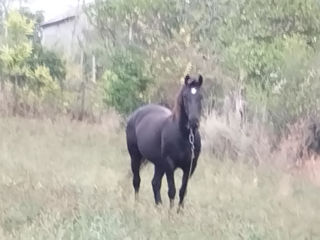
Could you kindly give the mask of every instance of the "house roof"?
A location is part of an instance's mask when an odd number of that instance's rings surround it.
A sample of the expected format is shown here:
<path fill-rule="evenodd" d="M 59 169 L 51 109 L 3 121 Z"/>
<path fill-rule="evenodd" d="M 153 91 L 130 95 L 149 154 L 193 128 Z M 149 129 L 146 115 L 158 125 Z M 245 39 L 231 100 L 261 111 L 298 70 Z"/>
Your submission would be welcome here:
<path fill-rule="evenodd" d="M 74 17 L 76 16 L 70 16 L 68 17 L 67 17 L 60 19 L 55 20 L 46 22 L 41 25 L 42 28 L 47 28 L 54 25 L 57 25 L 64 22 L 70 21 L 76 18 Z"/>
<path fill-rule="evenodd" d="M 51 26 L 57 25 L 66 22 L 71 21 L 76 18 L 76 17 L 79 13 L 79 12 L 78 8 L 72 8 L 62 14 L 59 15 L 42 23 L 41 26 L 43 28 L 47 28 Z"/>

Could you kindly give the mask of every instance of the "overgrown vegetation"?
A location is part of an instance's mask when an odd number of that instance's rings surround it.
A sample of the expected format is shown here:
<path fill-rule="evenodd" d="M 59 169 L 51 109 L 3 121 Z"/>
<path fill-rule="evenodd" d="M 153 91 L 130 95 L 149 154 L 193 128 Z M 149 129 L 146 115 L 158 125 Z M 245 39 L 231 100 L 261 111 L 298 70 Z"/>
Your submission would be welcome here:
<path fill-rule="evenodd" d="M 58 83 L 66 92 L 59 102 L 70 111 L 70 107 L 79 105 L 82 112 L 87 111 L 94 115 L 89 104 L 96 100 L 91 97 L 99 93 L 104 104 L 99 104 L 100 108 L 113 107 L 122 114 L 126 114 L 145 102 L 164 102 L 171 105 L 181 79 L 186 71 L 201 72 L 206 76 L 207 95 L 212 96 L 214 87 L 214 98 L 217 108 L 231 89 L 244 88 L 250 118 L 257 117 L 266 122 L 279 132 L 286 129 L 287 123 L 292 123 L 307 115 L 314 115 L 318 114 L 319 82 L 319 61 L 320 7 L 318 2 L 314 0 L 303 1 L 299 0 L 262 1 L 258 0 L 243 1 L 207 0 L 203 1 L 167 0 L 162 1 L 154 0 L 119 1 L 111 0 L 97 0 L 82 7 L 92 27 L 84 30 L 85 36 L 81 43 L 81 49 L 84 53 L 83 61 L 77 69 L 72 69 L 72 62 L 82 56 L 74 56 L 66 62 L 61 60 L 61 56 L 41 46 L 41 24 L 43 17 L 39 12 L 34 14 L 26 9 L 19 9 L 22 17 L 19 21 L 17 13 L 11 16 L 7 8 L 8 1 L 2 0 L 1 11 L 5 13 L 1 21 L 2 33 L 8 33 L 7 37 L 2 37 L 2 82 L 15 76 L 24 76 L 25 80 L 39 65 L 48 68 L 54 83 Z M 13 27 L 3 23 L 15 17 L 20 36 L 14 37 Z M 79 89 L 93 89 L 87 81 L 93 73 L 97 82 L 92 94 Z M 95 56 L 97 72 L 91 73 L 91 56 Z M 10 51 L 16 51 L 17 57 L 15 61 L 10 63 Z M 78 88 L 72 81 L 71 77 L 78 79 Z M 208 97 L 208 106 L 212 106 L 212 97 Z M 23 46 L 23 48 L 14 50 L 13 45 Z M 72 71 L 79 71 L 83 72 L 75 75 Z M 81 102 L 70 103 L 70 99 Z M 80 98 L 87 98 L 86 103 Z"/>
<path fill-rule="evenodd" d="M 316 239 L 320 238 L 319 225 L 319 189 L 302 178 L 293 177 L 267 165 L 258 168 L 230 161 L 221 162 L 206 151 L 202 154 L 197 170 L 191 180 L 186 198 L 184 212 L 176 214 L 176 208 L 169 212 L 166 183 L 162 189 L 164 205 L 158 209 L 154 206 L 151 183 L 153 166 L 148 164 L 141 172 L 140 203 L 134 203 L 134 196 L 130 171 L 130 162 L 126 151 L 124 134 L 116 119 L 102 125 L 89 125 L 60 119 L 53 124 L 48 120 L 43 121 L 12 118 L 2 118 L 0 122 L 0 176 L 0 238 L 5 239 L 141 239 L 279 239 Z M 180 185 L 180 177 L 176 176 L 177 184 Z"/>
<path fill-rule="evenodd" d="M 90 26 L 74 43 L 79 47 L 73 56 L 65 56 L 62 49 L 50 49 L 42 45 L 42 23 L 45 17 L 39 12 L 33 13 L 27 8 L 11 9 L 12 0 L 0 0 L 0 176 L 0 238 L 9 239 L 251 239 L 319 239 L 319 188 L 313 184 L 320 183 L 318 163 L 308 165 L 304 172 L 312 181 L 286 173 L 283 169 L 297 160 L 297 152 L 305 136 L 299 123 L 310 117 L 319 117 L 320 81 L 320 44 L 320 3 L 315 0 L 193 0 L 96 0 L 82 7 Z M 154 208 L 151 189 L 152 167 L 148 165 L 142 172 L 141 202 L 134 204 L 129 162 L 122 123 L 126 116 L 140 105 L 150 102 L 172 105 L 183 76 L 188 72 L 195 73 L 199 72 L 204 76 L 205 106 L 201 127 L 203 139 L 203 148 L 196 172 L 190 183 L 185 210 L 180 215 L 173 211 L 168 213 L 166 201 L 161 209 Z M 36 119 L 13 118 L 12 115 L 32 116 Z M 84 120 L 103 123 L 87 125 Z M 70 119 L 83 121 L 70 123 Z M 166 187 L 161 194 L 166 197 Z M 239 116 L 239 108 L 245 116 Z"/>
<path fill-rule="evenodd" d="M 132 45 L 139 46 L 145 50 L 144 62 L 151 63 L 151 72 L 155 79 L 154 91 L 150 91 L 151 100 L 172 102 L 172 97 L 173 92 L 167 89 L 177 89 L 178 81 L 183 75 L 189 63 L 193 66 L 191 70 L 204 72 L 208 79 L 207 86 L 219 82 L 223 96 L 232 88 L 245 87 L 250 116 L 258 117 L 271 124 L 278 131 L 284 130 L 287 124 L 297 121 L 301 117 L 319 112 L 317 101 L 319 97 L 319 79 L 318 66 L 320 22 L 320 7 L 318 2 L 313 0 L 303 1 L 262 1 L 258 0 L 246 1 L 226 1 L 222 0 L 208 1 L 147 1 L 143 0 L 131 2 L 106 0 L 97 0 L 86 8 L 87 15 L 103 40 L 103 47 L 107 56 L 119 46 L 128 48 Z M 119 18 L 124 20 L 119 24 Z M 228 81 L 231 77 L 232 82 Z"/>
<path fill-rule="evenodd" d="M 107 70 L 102 77 L 102 83 L 105 94 L 104 99 L 105 103 L 115 108 L 120 113 L 128 114 L 147 101 L 147 90 L 152 81 L 150 74 L 147 69 L 146 62 L 143 61 L 143 56 L 139 51 L 132 49 L 117 50 L 111 57 L 111 70 Z"/>
<path fill-rule="evenodd" d="M 318 67 L 316 59 L 319 54 L 318 42 L 320 30 L 319 14 L 320 6 L 317 1 L 301 1 L 239 1 L 233 10 L 229 11 L 225 18 L 225 24 L 220 27 L 218 37 L 223 44 L 222 51 L 228 67 L 233 71 L 238 69 L 244 71 L 245 75 L 244 81 L 249 88 L 248 99 L 252 105 L 266 105 L 270 116 L 269 120 L 281 128 L 289 122 L 295 121 L 300 117 L 309 113 L 318 111 L 318 105 L 313 103 L 319 98 L 318 83 L 319 74 L 315 72 Z M 261 89 L 258 97 L 256 89 Z"/>
<path fill-rule="evenodd" d="M 41 16 L 32 14 L 21 9 L 21 12 L 15 11 L 9 11 L 7 17 L 4 23 L 4 29 L 2 29 L 5 34 L 2 45 L 0 47 L 0 57 L 2 68 L 1 76 L 2 84 L 2 93 L 12 89 L 11 95 L 13 100 L 12 107 L 12 112 L 14 115 L 18 114 L 26 114 L 31 111 L 35 112 L 39 112 L 41 106 L 50 98 L 51 103 L 58 101 L 59 95 L 59 81 L 62 82 L 65 76 L 65 67 L 61 59 L 57 57 L 54 53 L 47 50 L 42 47 L 39 37 L 40 32 L 39 25 L 42 20 Z M 6 103 L 10 108 L 10 98 L 6 98 L 2 103 L 2 108 Z"/>

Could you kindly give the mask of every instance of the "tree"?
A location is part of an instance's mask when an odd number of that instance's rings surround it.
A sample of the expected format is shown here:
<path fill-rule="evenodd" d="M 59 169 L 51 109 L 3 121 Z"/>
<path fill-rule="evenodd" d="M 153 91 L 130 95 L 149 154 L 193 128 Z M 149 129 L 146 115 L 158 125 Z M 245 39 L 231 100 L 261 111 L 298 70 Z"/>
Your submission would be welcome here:
<path fill-rule="evenodd" d="M 143 49 L 143 61 L 147 67 L 145 69 L 151 72 L 156 78 L 154 82 L 153 88 L 148 90 L 151 98 L 156 101 L 164 99 L 172 99 L 180 83 L 180 79 L 184 73 L 186 67 L 192 59 L 191 55 L 195 53 L 202 56 L 199 45 L 200 34 L 202 30 L 203 17 L 206 14 L 200 14 L 205 10 L 205 6 L 200 0 L 195 3 L 188 3 L 184 0 L 175 1 L 171 0 L 158 0 L 154 1 L 148 0 L 121 1 L 109 0 L 97 0 L 85 8 L 87 16 L 102 40 L 104 53 L 103 55 L 104 61 L 98 60 L 98 62 L 103 62 L 103 67 L 109 71 L 113 71 L 113 65 L 111 61 L 114 52 L 121 48 L 130 50 L 132 47 L 136 48 Z M 201 23 L 201 29 L 199 26 L 199 20 Z M 193 67 L 197 65 L 192 62 Z"/>
<path fill-rule="evenodd" d="M 298 101 L 296 97 L 301 95 L 301 87 L 305 85 L 306 81 L 310 81 L 311 61 L 318 53 L 318 40 L 320 36 L 320 6 L 318 2 L 313 0 L 296 0 L 292 1 L 286 0 L 275 1 L 271 0 L 264 1 L 260 0 L 243 0 L 239 1 L 218 1 L 218 11 L 224 13 L 218 24 L 219 50 L 223 57 L 227 67 L 237 75 L 242 71 L 246 73 L 245 82 L 248 89 L 247 93 L 252 106 L 258 106 L 265 105 L 273 123 L 282 126 L 289 121 L 293 121 L 310 110 L 314 106 L 308 99 L 312 94 L 304 93 L 304 97 Z M 317 88 L 309 86 L 308 91 L 312 91 Z"/>
<path fill-rule="evenodd" d="M 51 77 L 56 81 L 59 82 L 61 87 L 63 86 L 63 81 L 66 75 L 65 63 L 55 52 L 45 48 L 41 45 L 42 33 L 41 24 L 43 23 L 44 19 L 43 13 L 40 11 L 33 13 L 27 8 L 20 8 L 19 12 L 28 19 L 34 22 L 33 34 L 29 37 L 32 42 L 32 53 L 29 57 L 27 62 L 33 72 L 39 66 L 45 66 L 49 69 Z"/>
<path fill-rule="evenodd" d="M 13 88 L 12 88 L 14 99 L 13 114 L 16 114 L 18 101 L 18 97 L 17 88 L 19 83 L 18 80 L 29 71 L 28 67 L 26 64 L 26 59 L 31 55 L 32 49 L 32 43 L 28 38 L 33 30 L 33 22 L 21 15 L 17 11 L 13 11 L 9 13 L 9 14 L 5 23 L 8 33 L 8 34 L 5 40 L 5 44 L 0 49 L 0 58 L 7 72 L 6 72 L 10 79 L 14 78 L 13 79 Z"/>
<path fill-rule="evenodd" d="M 265 1 L 259 0 L 199 0 L 191 1 L 181 0 L 177 1 L 169 0 L 156 1 L 146 0 L 123 1 L 109 0 L 96 0 L 86 8 L 87 16 L 100 37 L 99 48 L 104 60 L 97 60 L 110 75 L 111 81 L 119 81 L 114 75 L 113 53 L 121 47 L 128 50 L 133 46 L 143 50 L 143 63 L 146 71 L 150 71 L 155 78 L 154 84 L 147 90 L 150 97 L 155 101 L 167 100 L 174 95 L 180 79 L 189 65 L 193 66 L 191 71 L 206 71 L 207 75 L 211 75 L 211 82 L 205 82 L 221 91 L 230 88 L 245 87 L 249 105 L 249 112 L 258 115 L 274 125 L 282 128 L 288 121 L 294 121 L 300 116 L 313 110 L 320 111 L 317 102 L 312 100 L 319 98 L 317 82 L 319 78 L 317 68 L 314 63 L 319 54 L 320 20 L 320 4 L 314 0 L 269 0 Z M 219 69 L 215 73 L 212 69 Z"/>
<path fill-rule="evenodd" d="M 65 76 L 65 66 L 59 57 L 55 54 L 42 48 L 38 33 L 37 32 L 39 28 L 33 27 L 40 24 L 41 18 L 41 14 L 37 17 L 29 13 L 24 10 L 22 14 L 17 11 L 13 11 L 9 12 L 5 25 L 8 32 L 5 42 L 0 48 L 0 56 L 1 62 L 4 67 L 6 75 L 8 76 L 7 80 L 11 80 L 13 86 L 12 90 L 14 98 L 13 113 L 16 114 L 18 105 L 19 97 L 24 97 L 25 104 L 28 104 L 28 96 L 34 95 L 33 102 L 42 102 L 48 95 L 56 95 L 58 88 L 58 80 L 62 81 Z"/>

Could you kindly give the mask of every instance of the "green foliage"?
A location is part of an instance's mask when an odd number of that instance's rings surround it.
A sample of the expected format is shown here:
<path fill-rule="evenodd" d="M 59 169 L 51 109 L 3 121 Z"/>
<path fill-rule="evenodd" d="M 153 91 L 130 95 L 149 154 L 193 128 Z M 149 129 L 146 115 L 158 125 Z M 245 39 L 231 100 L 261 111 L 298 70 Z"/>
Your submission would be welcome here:
<path fill-rule="evenodd" d="M 32 53 L 28 59 L 27 62 L 33 72 L 40 65 L 47 66 L 45 67 L 49 68 L 51 77 L 56 81 L 60 81 L 60 86 L 65 78 L 66 74 L 65 62 L 53 51 L 47 49 L 41 45 L 41 38 L 42 34 L 41 25 L 44 19 L 42 12 L 38 12 L 34 13 L 30 12 L 30 10 L 26 8 L 22 8 L 24 9 L 20 9 L 20 14 L 24 16 L 31 21 L 34 22 L 34 27 L 31 35 L 32 45 Z"/>
<path fill-rule="evenodd" d="M 53 95 L 57 93 L 59 89 L 56 81 L 53 80 L 50 74 L 50 73 L 49 69 L 45 66 L 38 65 L 35 69 L 35 70 L 29 73 L 28 76 L 28 85 L 31 90 L 36 93 L 38 97 L 42 98 L 47 95 L 52 94 L 54 94 Z"/>
<path fill-rule="evenodd" d="M 31 9 L 25 8 L 20 8 L 19 11 L 21 15 L 22 15 L 34 23 L 34 26 L 32 36 L 31 35 L 34 46 L 36 44 L 40 45 L 41 43 L 41 39 L 42 33 L 41 24 L 42 24 L 44 20 L 44 16 L 42 12 L 41 11 L 37 11 L 34 13 L 29 10 Z"/>
<path fill-rule="evenodd" d="M 203 29 L 198 29 L 199 22 L 202 22 L 202 17 L 207 15 L 201 14 L 205 9 L 205 5 L 200 1 L 188 4 L 183 0 L 176 1 L 170 0 L 161 1 L 141 0 L 130 1 L 98 0 L 91 4 L 86 10 L 87 16 L 99 34 L 103 41 L 103 48 L 99 48 L 104 51 L 102 58 L 113 58 L 112 53 L 120 48 L 128 49 L 132 46 L 143 49 L 145 53 L 142 60 L 145 64 L 149 65 L 152 70 L 152 75 L 155 76 L 155 87 L 149 90 L 150 100 L 155 101 L 164 100 L 171 103 L 179 87 L 180 81 L 187 65 L 190 61 L 195 62 L 192 55 L 194 51 L 198 54 L 197 49 L 192 49 L 188 54 L 191 43 L 197 42 L 197 46 L 202 35 L 200 33 Z M 110 71 L 114 71 L 107 61 L 103 61 L 98 59 L 97 62 L 103 63 L 103 66 Z M 198 56 L 203 56 L 200 51 Z"/>
<path fill-rule="evenodd" d="M 9 13 L 8 18 L 5 23 L 8 31 L 8 42 L 12 45 L 18 44 L 22 41 L 27 41 L 29 36 L 33 33 L 34 22 L 20 14 L 20 13 L 16 11 L 13 11 Z"/>
<path fill-rule="evenodd" d="M 290 2 L 286 0 L 274 1 L 264 1 L 257 0 L 253 1 L 242 1 L 232 2 L 235 6 L 232 10 L 229 5 L 230 11 L 225 18 L 219 29 L 219 38 L 225 49 L 224 50 L 231 68 L 235 69 L 244 68 L 247 72 L 249 76 L 249 80 L 255 79 L 259 80 L 263 83 L 268 81 L 268 76 L 270 73 L 278 70 L 276 67 L 279 63 L 280 58 L 286 44 L 287 40 L 294 36 L 301 38 L 307 45 L 313 46 L 320 32 L 320 8 L 319 4 L 312 0 L 306 1 L 295 0 Z"/>
<path fill-rule="evenodd" d="M 103 76 L 103 86 L 105 93 L 105 102 L 109 105 L 114 107 L 118 111 L 123 114 L 127 114 L 143 103 L 147 101 L 147 94 L 146 90 L 151 82 L 151 75 L 147 65 L 143 62 L 143 55 L 135 50 L 119 50 L 114 53 L 111 59 L 111 65 L 110 69 L 105 72 Z"/>
<path fill-rule="evenodd" d="M 25 74 L 28 69 L 25 63 L 27 58 L 31 55 L 32 49 L 32 45 L 30 40 L 28 40 L 28 36 L 32 33 L 33 29 L 33 22 L 29 20 L 15 11 L 12 11 L 8 16 L 8 18 L 5 23 L 7 28 L 8 34 L 5 44 L 2 46 L 0 46 L 0 58 L 3 64 L 7 70 L 7 74 L 12 75 L 21 75 Z"/>
<path fill-rule="evenodd" d="M 14 115 L 20 100 L 24 102 L 20 105 L 26 106 L 31 105 L 41 108 L 39 104 L 49 99 L 51 103 L 55 102 L 60 97 L 59 94 L 58 80 L 61 86 L 66 74 L 65 65 L 63 61 L 53 52 L 47 50 L 41 46 L 41 42 L 39 38 L 41 35 L 40 24 L 43 19 L 42 13 L 33 14 L 25 9 L 20 9 L 20 12 L 16 11 L 9 12 L 5 24 L 7 34 L 0 45 L 0 59 L 3 70 L 8 78 L 2 78 L 2 84 L 6 80 L 13 80 L 12 91 L 15 100 L 13 109 Z"/>
<path fill-rule="evenodd" d="M 19 45 L 17 45 L 13 47 L 11 47 L 7 45 L 2 46 L 0 50 L 0 58 L 9 74 L 14 75 L 22 75 L 26 73 L 27 69 L 25 65 L 25 63 L 26 59 L 30 56 L 32 51 L 32 47 L 30 42 L 24 42 Z"/>
<path fill-rule="evenodd" d="M 34 45 L 33 51 L 32 54 L 28 60 L 30 67 L 34 70 L 38 65 L 42 65 L 46 66 L 49 70 L 51 76 L 55 81 L 62 83 L 66 76 L 66 68 L 65 61 L 64 61 L 54 52 L 43 47 L 38 45 Z"/>
<path fill-rule="evenodd" d="M 281 65 L 279 64 L 278 78 L 279 80 L 272 86 L 270 95 L 269 106 L 273 120 L 281 124 L 294 121 L 300 116 L 306 115 L 309 111 L 316 111 L 320 109 L 313 103 L 320 95 L 318 94 L 314 95 L 318 90 L 312 86 L 315 82 L 315 76 L 310 73 L 313 71 L 310 67 L 311 56 L 314 54 L 311 48 L 298 36 L 294 36 L 286 39 L 281 54 Z"/>
<path fill-rule="evenodd" d="M 245 85 L 250 112 L 264 117 L 268 121 L 280 128 L 302 116 L 319 110 L 317 106 L 318 92 L 318 64 L 313 63 L 319 54 L 320 20 L 320 4 L 314 0 L 266 0 L 219 0 L 215 1 L 207 0 L 186 1 L 182 0 L 136 0 L 132 1 L 116 0 L 96 0 L 87 5 L 85 11 L 93 28 L 85 34 L 83 75 L 85 79 L 91 79 L 92 54 L 96 56 L 97 72 L 96 80 L 102 79 L 99 85 L 103 87 L 105 103 L 114 107 L 121 113 L 127 113 L 147 100 L 172 102 L 185 69 L 191 63 L 193 72 L 199 71 L 208 76 L 208 86 L 218 86 L 221 98 L 224 90 L 234 86 Z M 40 24 L 43 19 L 42 13 L 33 14 L 27 9 L 19 9 L 23 18 L 17 20 L 17 24 L 9 28 L 14 30 L 25 19 L 32 19 L 25 25 L 34 24 L 31 33 L 26 26 L 20 33 L 24 32 L 25 38 L 32 41 L 32 54 L 27 46 L 18 51 L 27 50 L 26 54 L 22 53 L 13 54 L 11 48 L 3 47 L 2 63 L 7 62 L 7 66 L 17 66 L 16 62 L 28 58 L 26 66 L 19 66 L 15 72 L 25 75 L 28 70 L 34 73 L 39 65 L 49 68 L 51 77 L 62 85 L 66 74 L 65 63 L 55 54 L 42 48 L 40 42 L 41 31 Z M 154 88 L 148 88 L 150 76 L 155 76 Z M 8 40 L 21 39 L 21 36 L 15 37 L 10 30 Z M 132 46 L 137 49 L 143 49 L 143 54 L 133 53 Z M 209 97 L 214 93 L 208 90 Z M 237 78 L 242 78 L 239 84 Z"/>
<path fill-rule="evenodd" d="M 112 106 L 121 113 L 128 113 L 144 102 L 146 101 L 146 91 L 149 84 L 151 80 L 150 76 L 146 76 L 144 72 L 146 67 L 140 57 L 134 53 L 126 51 L 122 52 L 117 52 L 112 58 L 112 63 L 111 67 L 112 71 L 106 71 L 103 78 L 104 82 L 104 87 L 106 95 L 105 100 L 106 103 Z"/>
<path fill-rule="evenodd" d="M 271 121 L 278 127 L 283 127 L 287 122 L 295 121 L 298 117 L 319 109 L 314 102 L 319 96 L 316 92 L 318 88 L 314 68 L 311 63 L 313 58 L 318 54 L 318 40 L 320 36 L 320 5 L 317 1 L 311 0 L 304 1 L 298 0 L 290 1 L 286 0 L 270 1 L 254 0 L 250 1 L 232 1 L 218 6 L 222 9 L 229 9 L 229 12 L 225 11 L 224 17 L 220 20 L 218 29 L 220 46 L 220 50 L 224 58 L 227 67 L 234 72 L 244 71 L 246 75 L 245 83 L 248 89 L 248 96 L 251 107 L 258 106 L 265 106 Z"/>

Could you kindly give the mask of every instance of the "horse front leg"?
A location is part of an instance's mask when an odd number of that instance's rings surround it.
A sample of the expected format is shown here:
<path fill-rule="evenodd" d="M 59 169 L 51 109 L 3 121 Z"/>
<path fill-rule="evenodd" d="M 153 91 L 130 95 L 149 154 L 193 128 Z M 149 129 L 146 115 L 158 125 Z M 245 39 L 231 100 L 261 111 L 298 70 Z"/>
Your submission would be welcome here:
<path fill-rule="evenodd" d="M 179 205 L 178 212 L 181 210 L 179 209 L 184 207 L 184 198 L 186 193 L 188 181 L 189 179 L 189 172 L 185 170 L 183 172 L 182 183 L 179 193 Z"/>

